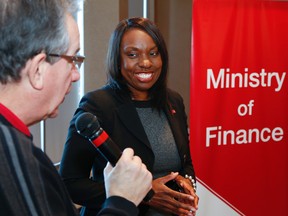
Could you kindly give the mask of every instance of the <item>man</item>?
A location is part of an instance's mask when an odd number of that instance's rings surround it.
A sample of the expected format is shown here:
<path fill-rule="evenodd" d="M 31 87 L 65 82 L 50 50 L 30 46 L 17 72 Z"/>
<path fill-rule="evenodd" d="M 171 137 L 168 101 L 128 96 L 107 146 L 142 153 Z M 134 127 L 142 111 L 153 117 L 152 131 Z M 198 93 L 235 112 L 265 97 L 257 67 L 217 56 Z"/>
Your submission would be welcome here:
<path fill-rule="evenodd" d="M 71 88 L 71 84 L 79 79 L 78 69 L 85 58 L 77 55 L 80 48 L 78 27 L 72 15 L 78 10 L 77 0 L 1 0 L 0 5 L 0 176 L 0 214 L 6 215 L 78 215 L 56 170 L 48 157 L 39 149 L 33 145 L 32 137 L 28 127 L 44 119 L 57 117 L 58 108 Z M 99 215 L 135 215 L 139 212 L 136 207 L 142 200 L 151 187 L 152 175 L 142 163 L 140 158 L 134 155 L 133 149 L 126 149 L 114 169 L 108 164 L 104 171 L 107 199 L 102 210 Z"/>

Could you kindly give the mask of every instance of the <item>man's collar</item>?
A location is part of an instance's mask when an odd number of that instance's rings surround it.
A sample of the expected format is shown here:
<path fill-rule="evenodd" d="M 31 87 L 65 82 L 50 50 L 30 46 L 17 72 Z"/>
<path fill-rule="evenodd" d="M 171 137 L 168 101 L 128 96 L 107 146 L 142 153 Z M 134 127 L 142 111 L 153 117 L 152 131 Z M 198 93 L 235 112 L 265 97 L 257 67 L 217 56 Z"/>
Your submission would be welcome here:
<path fill-rule="evenodd" d="M 4 105 L 0 103 L 0 115 L 2 115 L 13 127 L 17 129 L 24 134 L 28 136 L 31 136 L 31 134 L 28 128 L 14 113 L 5 106 Z"/>

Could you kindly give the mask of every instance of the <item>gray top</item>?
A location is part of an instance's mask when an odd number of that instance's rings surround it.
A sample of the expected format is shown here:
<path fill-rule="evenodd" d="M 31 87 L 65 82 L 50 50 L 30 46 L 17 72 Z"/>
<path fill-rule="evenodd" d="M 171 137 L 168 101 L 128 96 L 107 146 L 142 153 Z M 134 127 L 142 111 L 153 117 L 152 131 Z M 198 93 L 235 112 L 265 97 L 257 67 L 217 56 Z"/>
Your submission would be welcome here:
<path fill-rule="evenodd" d="M 155 109 L 153 109 L 149 106 L 149 102 L 139 101 L 135 101 L 136 109 L 148 138 L 155 156 L 154 170 L 152 174 L 154 179 L 157 178 L 162 177 L 172 172 L 180 171 L 181 167 L 181 163 L 176 144 L 169 124 L 165 114 L 162 110 L 160 113 Z M 147 215 L 151 216 L 162 215 L 168 215 L 158 213 L 150 209 Z"/>

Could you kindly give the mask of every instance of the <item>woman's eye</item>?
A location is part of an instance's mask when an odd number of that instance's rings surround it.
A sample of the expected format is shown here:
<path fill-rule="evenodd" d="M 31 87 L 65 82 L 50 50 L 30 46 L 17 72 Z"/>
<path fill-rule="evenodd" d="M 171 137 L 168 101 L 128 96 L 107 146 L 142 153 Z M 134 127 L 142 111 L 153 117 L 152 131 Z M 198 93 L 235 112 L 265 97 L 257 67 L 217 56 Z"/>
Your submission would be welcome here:
<path fill-rule="evenodd" d="M 132 58 L 137 56 L 137 54 L 135 53 L 128 53 L 127 55 L 128 57 L 132 57 Z"/>
<path fill-rule="evenodd" d="M 160 53 L 157 51 L 153 51 L 149 53 L 151 54 L 149 55 L 154 56 L 156 56 Z"/>

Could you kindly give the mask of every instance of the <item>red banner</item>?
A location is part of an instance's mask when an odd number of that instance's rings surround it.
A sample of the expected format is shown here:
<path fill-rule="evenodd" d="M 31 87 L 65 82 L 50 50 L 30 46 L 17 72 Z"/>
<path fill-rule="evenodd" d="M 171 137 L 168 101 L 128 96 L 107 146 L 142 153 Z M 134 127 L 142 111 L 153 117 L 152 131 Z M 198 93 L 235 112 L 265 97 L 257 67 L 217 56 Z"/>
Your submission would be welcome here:
<path fill-rule="evenodd" d="M 198 180 L 212 193 L 216 194 L 240 215 L 288 215 L 288 88 L 288 1 L 240 0 L 194 0 L 192 11 L 192 39 L 190 128 L 191 150 Z M 200 202 L 206 202 L 205 197 L 200 196 Z"/>

